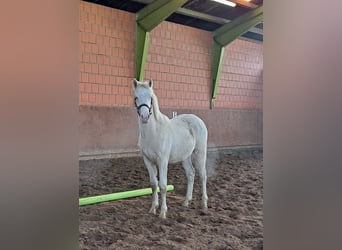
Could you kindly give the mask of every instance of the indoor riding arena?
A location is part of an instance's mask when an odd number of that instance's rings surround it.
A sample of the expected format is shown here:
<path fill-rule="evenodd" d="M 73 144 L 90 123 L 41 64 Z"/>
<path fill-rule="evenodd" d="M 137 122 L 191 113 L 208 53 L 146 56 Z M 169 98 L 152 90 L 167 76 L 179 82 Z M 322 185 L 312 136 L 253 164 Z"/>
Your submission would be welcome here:
<path fill-rule="evenodd" d="M 79 2 L 79 25 L 80 57 L 79 92 L 79 241 L 80 249 L 263 249 L 263 35 L 263 1 L 169 0 L 96 0 Z M 166 218 L 158 217 L 163 207 L 162 186 L 159 195 L 159 206 L 156 213 L 149 213 L 153 196 L 149 193 L 132 197 L 85 204 L 80 204 L 83 198 L 151 188 L 149 172 L 146 166 L 146 153 L 144 141 L 138 146 L 143 130 L 153 121 L 141 122 L 141 113 L 149 109 L 152 121 L 158 104 L 169 123 L 182 120 L 183 114 L 194 114 L 203 121 L 207 129 L 207 152 L 206 169 L 207 211 L 203 209 L 201 177 L 195 172 L 192 198 L 187 208 L 183 203 L 187 194 L 188 176 L 181 163 L 173 163 L 165 153 L 157 155 L 156 159 L 167 158 L 167 185 L 174 187 L 166 192 L 167 209 Z M 133 79 L 148 83 L 153 78 L 153 90 L 158 102 L 138 104 L 134 89 Z M 165 136 L 150 136 L 147 141 L 156 146 Z M 180 133 L 175 126 L 172 136 Z M 180 148 L 184 143 L 178 143 L 174 148 Z M 159 171 L 159 159 L 155 161 Z"/>

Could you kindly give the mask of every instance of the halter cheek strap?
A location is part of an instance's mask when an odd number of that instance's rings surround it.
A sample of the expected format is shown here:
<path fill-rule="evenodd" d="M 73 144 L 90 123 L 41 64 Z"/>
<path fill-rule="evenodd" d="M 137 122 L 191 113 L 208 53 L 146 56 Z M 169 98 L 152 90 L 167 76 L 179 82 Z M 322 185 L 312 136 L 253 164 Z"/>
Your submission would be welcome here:
<path fill-rule="evenodd" d="M 140 115 L 140 108 L 144 107 L 144 106 L 148 108 L 149 109 L 149 113 L 151 116 L 152 112 L 152 97 L 151 99 L 151 103 L 149 107 L 147 104 L 142 104 L 138 106 L 137 105 L 135 101 L 135 107 L 136 105 L 138 115 Z M 137 99 L 136 97 L 135 100 Z"/>

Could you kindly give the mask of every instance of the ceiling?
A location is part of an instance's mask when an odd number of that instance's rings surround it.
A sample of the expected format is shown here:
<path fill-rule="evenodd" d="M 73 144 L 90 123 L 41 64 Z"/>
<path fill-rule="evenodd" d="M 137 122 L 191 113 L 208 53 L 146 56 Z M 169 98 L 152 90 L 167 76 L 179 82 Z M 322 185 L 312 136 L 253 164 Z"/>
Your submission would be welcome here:
<path fill-rule="evenodd" d="M 231 0 L 236 3 L 236 7 L 231 7 L 209 0 L 188 0 L 185 4 L 166 19 L 167 21 L 176 23 L 201 29 L 212 32 L 227 23 L 239 17 L 245 13 L 263 4 L 263 0 L 253 0 L 249 1 L 245 0 Z M 113 8 L 135 13 L 154 1 L 155 0 L 86 0 L 86 1 L 102 5 Z M 243 34 L 240 38 L 245 40 L 249 40 L 255 42 L 262 43 L 263 39 L 263 22 L 256 25 Z"/>

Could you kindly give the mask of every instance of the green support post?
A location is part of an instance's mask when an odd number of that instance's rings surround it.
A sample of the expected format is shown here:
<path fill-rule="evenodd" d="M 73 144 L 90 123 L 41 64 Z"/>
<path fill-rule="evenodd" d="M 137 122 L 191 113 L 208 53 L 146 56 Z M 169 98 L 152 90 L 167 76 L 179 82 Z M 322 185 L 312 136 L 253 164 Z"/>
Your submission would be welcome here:
<path fill-rule="evenodd" d="M 224 47 L 219 45 L 216 41 L 213 42 L 212 53 L 213 53 L 212 60 L 212 68 L 213 88 L 212 93 L 211 106 L 209 107 L 213 108 L 215 103 L 217 92 L 218 86 L 218 82 L 220 78 L 221 69 L 224 52 L 225 48 Z"/>
<path fill-rule="evenodd" d="M 149 43 L 149 32 L 143 30 L 139 24 L 137 24 L 136 31 L 136 79 L 139 81 L 143 81 L 145 68 L 145 64 L 147 56 L 148 47 Z"/>
<path fill-rule="evenodd" d="M 171 0 L 173 1 L 165 0 L 156 0 L 142 9 L 137 13 L 136 40 L 136 78 L 140 81 L 142 81 L 144 77 L 145 64 L 147 56 L 149 40 L 149 32 L 184 4 L 188 0 Z"/>
<path fill-rule="evenodd" d="M 224 47 L 237 38 L 243 34 L 258 23 L 262 21 L 263 17 L 263 4 L 257 8 L 250 11 L 228 23 L 219 28 L 213 32 L 213 39 L 212 72 L 212 86 L 211 108 L 213 108 L 215 103 L 219 82 L 222 63 L 224 52 Z"/>

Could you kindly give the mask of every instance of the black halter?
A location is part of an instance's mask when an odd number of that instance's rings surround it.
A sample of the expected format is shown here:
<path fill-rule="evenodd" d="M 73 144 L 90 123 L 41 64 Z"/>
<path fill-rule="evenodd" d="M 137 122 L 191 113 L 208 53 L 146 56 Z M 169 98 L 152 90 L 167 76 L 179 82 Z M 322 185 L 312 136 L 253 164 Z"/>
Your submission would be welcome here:
<path fill-rule="evenodd" d="M 151 116 L 152 112 L 152 97 L 151 99 L 151 103 L 149 107 L 147 104 L 142 104 L 138 106 L 137 106 L 136 102 L 137 96 L 135 99 L 135 107 L 136 105 L 138 115 L 140 115 L 140 108 L 144 107 L 144 106 L 148 108 L 149 109 L 149 113 Z"/>

